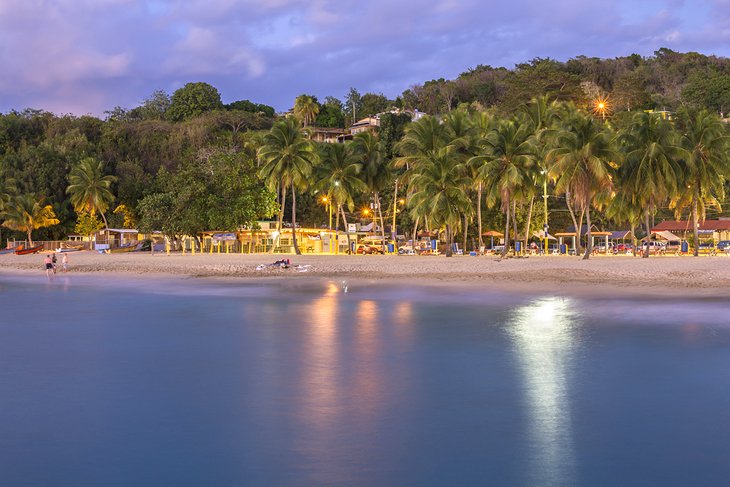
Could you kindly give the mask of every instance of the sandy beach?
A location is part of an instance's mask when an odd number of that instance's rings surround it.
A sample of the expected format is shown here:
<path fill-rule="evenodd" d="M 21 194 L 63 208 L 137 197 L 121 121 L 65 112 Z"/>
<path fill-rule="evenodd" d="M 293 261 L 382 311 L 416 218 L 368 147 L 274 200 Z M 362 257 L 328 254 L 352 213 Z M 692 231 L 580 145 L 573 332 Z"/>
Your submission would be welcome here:
<path fill-rule="evenodd" d="M 101 254 L 89 251 L 69 253 L 70 265 L 69 274 L 110 274 L 138 278 L 148 276 L 165 277 L 247 279 L 311 279 L 315 278 L 350 279 L 374 282 L 383 281 L 400 281 L 413 284 L 463 286 L 473 288 L 495 288 L 506 291 L 579 295 L 584 294 L 624 294 L 708 297 L 730 296 L 730 257 L 726 256 L 653 256 L 648 259 L 629 256 L 593 256 L 588 261 L 566 256 L 535 256 L 501 259 L 495 256 L 372 256 L 205 254 L 190 255 L 155 253 Z M 7 273 L 37 274 L 44 277 L 43 254 L 24 256 L 0 255 L 0 271 Z M 257 268 L 283 258 L 291 258 L 292 266 L 287 269 L 276 267 Z"/>

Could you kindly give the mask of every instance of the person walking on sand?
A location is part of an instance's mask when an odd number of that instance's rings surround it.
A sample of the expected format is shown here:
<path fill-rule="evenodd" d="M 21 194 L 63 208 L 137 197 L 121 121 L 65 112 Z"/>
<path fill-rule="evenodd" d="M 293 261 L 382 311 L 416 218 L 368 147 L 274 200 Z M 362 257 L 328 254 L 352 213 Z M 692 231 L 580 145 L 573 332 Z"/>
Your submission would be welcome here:
<path fill-rule="evenodd" d="M 47 276 L 50 280 L 54 271 L 52 259 L 50 255 L 47 255 L 44 260 L 46 271 Z"/>
<path fill-rule="evenodd" d="M 57 273 L 56 272 L 57 264 L 57 256 L 55 252 L 52 255 L 53 274 Z"/>
<path fill-rule="evenodd" d="M 69 264 L 68 254 L 66 253 L 65 252 L 62 258 L 62 269 L 64 273 L 68 271 L 68 262 Z"/>

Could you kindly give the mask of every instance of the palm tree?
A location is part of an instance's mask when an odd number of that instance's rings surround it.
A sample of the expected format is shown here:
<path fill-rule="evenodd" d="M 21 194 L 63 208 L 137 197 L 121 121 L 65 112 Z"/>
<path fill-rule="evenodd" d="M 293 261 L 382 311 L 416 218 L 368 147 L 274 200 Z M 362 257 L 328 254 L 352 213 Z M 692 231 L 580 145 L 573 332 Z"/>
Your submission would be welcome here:
<path fill-rule="evenodd" d="M 399 178 L 399 181 L 406 185 L 409 193 L 413 187 L 410 183 L 411 178 L 417 171 L 420 165 L 427 163 L 428 158 L 447 145 L 447 137 L 444 126 L 437 117 L 425 116 L 424 117 L 406 126 L 404 135 L 395 147 L 396 151 L 402 155 L 393 161 L 393 166 L 397 169 L 406 168 Z M 413 230 L 413 237 L 415 241 L 419 221 L 423 218 L 427 222 L 427 215 L 420 215 L 412 210 L 411 214 L 415 216 L 415 224 Z M 410 198 L 411 194 L 407 193 L 406 199 Z"/>
<path fill-rule="evenodd" d="M 555 180 L 557 193 L 571 193 L 585 211 L 586 216 L 588 244 L 583 259 L 588 259 L 592 250 L 590 208 L 596 195 L 609 190 L 612 185 L 613 164 L 618 155 L 613 147 L 612 140 L 602 124 L 582 113 L 575 113 L 563 120 L 564 128 L 557 133 L 552 142 L 554 147 L 547 153 L 547 160 L 555 161 L 550 170 L 551 177 Z"/>
<path fill-rule="evenodd" d="M 277 246 L 282 225 L 287 187 L 291 187 L 292 193 L 292 232 L 294 249 L 297 255 L 302 255 L 296 239 L 296 189 L 305 187 L 311 175 L 316 156 L 311 142 L 305 137 L 296 120 L 288 119 L 276 123 L 264 138 L 264 145 L 258 149 L 258 158 L 261 164 L 258 174 L 271 190 L 281 189 L 279 219 L 277 229 L 277 240 L 272 248 L 272 252 Z"/>
<path fill-rule="evenodd" d="M 32 235 L 32 231 L 36 229 L 58 224 L 59 220 L 56 217 L 51 205 L 43 205 L 41 200 L 36 199 L 35 195 L 32 194 L 16 195 L 6 206 L 4 226 L 12 230 L 25 232 L 30 246 L 33 247 Z"/>
<path fill-rule="evenodd" d="M 356 135 L 353 139 L 352 148 L 352 153 L 362 165 L 361 177 L 366 186 L 368 191 L 372 194 L 374 202 L 380 222 L 382 242 L 385 246 L 385 239 L 384 222 L 382 214 L 380 199 L 380 192 L 386 187 L 390 180 L 391 173 L 390 168 L 385 157 L 385 152 L 382 145 L 376 136 L 370 132 L 365 132 Z M 374 211 L 373 216 L 374 222 L 376 213 Z"/>
<path fill-rule="evenodd" d="M 677 135 L 669 122 L 651 114 L 642 112 L 635 114 L 625 132 L 620 137 L 622 148 L 625 153 L 625 159 L 618 171 L 618 178 L 621 186 L 637 205 L 643 207 L 647 240 L 650 235 L 650 216 L 654 214 L 658 205 L 664 203 L 675 196 L 681 183 L 681 168 L 679 164 L 680 148 L 677 144 Z M 649 247 L 646 246 L 643 257 L 649 258 Z"/>
<path fill-rule="evenodd" d="M 444 119 L 444 126 L 445 132 L 448 142 L 447 147 L 453 154 L 455 162 L 463 164 L 478 153 L 478 142 L 477 133 L 471 117 L 466 110 L 458 109 L 449 113 Z M 479 187 L 478 176 L 478 168 L 466 163 L 464 176 L 467 177 L 465 190 L 469 199 L 474 189 L 477 189 L 477 196 L 478 202 L 480 205 L 480 200 L 478 192 Z M 463 249 L 467 247 L 468 228 L 470 216 L 474 214 L 473 207 L 469 212 L 463 215 Z M 480 214 L 479 208 L 476 213 Z"/>
<path fill-rule="evenodd" d="M 684 202 L 690 201 L 694 236 L 694 255 L 698 256 L 699 252 L 698 245 L 699 239 L 698 220 L 700 216 L 704 219 L 704 202 L 724 198 L 724 183 L 730 173 L 730 159 L 727 152 L 730 144 L 730 139 L 722 122 L 717 116 L 703 110 L 696 113 L 685 111 L 679 113 L 679 126 L 682 133 L 680 144 L 684 151 L 684 155 L 681 161 L 681 169 L 685 176 L 683 190 L 678 199 L 677 206 L 681 209 Z"/>
<path fill-rule="evenodd" d="M 483 146 L 483 141 L 490 132 L 495 128 L 497 118 L 486 112 L 476 112 L 472 119 L 472 126 L 474 141 L 473 148 L 474 152 L 474 156 L 479 155 L 479 147 Z M 480 168 L 484 163 L 485 159 L 469 159 L 468 164 L 471 169 L 472 180 L 476 185 L 477 191 L 476 214 L 478 229 L 478 238 L 480 249 L 484 244 L 482 236 L 483 229 L 481 212 L 484 181 L 481 176 Z"/>
<path fill-rule="evenodd" d="M 494 205 L 498 199 L 506 216 L 505 225 L 505 246 L 502 252 L 502 256 L 506 255 L 509 244 L 510 208 L 516 195 L 521 189 L 533 184 L 527 171 L 534 161 L 534 146 L 533 133 L 529 125 L 513 119 L 500 121 L 495 129 L 488 134 L 483 140 L 484 148 L 484 155 L 477 156 L 471 159 L 469 163 L 481 165 L 479 178 L 484 181 L 488 205 Z"/>
<path fill-rule="evenodd" d="M 555 101 L 550 102 L 550 95 L 543 95 L 532 99 L 528 104 L 522 106 L 520 114 L 527 123 L 531 124 L 534 132 L 535 142 L 535 154 L 537 164 L 530 169 L 535 182 L 526 224 L 524 244 L 526 248 L 530 232 L 530 225 L 532 214 L 532 205 L 538 186 L 543 185 L 544 222 L 547 227 L 548 213 L 547 197 L 548 175 L 548 165 L 546 157 L 548 150 L 548 142 L 550 135 L 554 133 L 554 127 L 561 106 Z"/>
<path fill-rule="evenodd" d="M 320 149 L 319 163 L 315 170 L 316 186 L 321 190 L 326 192 L 335 202 L 337 209 L 337 219 L 342 216 L 348 243 L 348 249 L 350 249 L 350 236 L 345 208 L 352 212 L 355 206 L 353 197 L 357 192 L 365 192 L 368 188 L 360 176 L 362 165 L 353 153 L 352 146 L 349 142 L 348 144 L 321 144 Z M 335 229 L 339 227 L 338 221 Z"/>
<path fill-rule="evenodd" d="M 308 95 L 300 95 L 295 99 L 294 112 L 295 116 L 300 119 L 305 127 L 309 124 L 311 124 L 315 121 L 320 109 L 319 105 L 313 97 Z"/>
<path fill-rule="evenodd" d="M 629 224 L 632 237 L 633 253 L 636 254 L 636 245 L 635 231 L 641 220 L 644 210 L 636 201 L 632 196 L 628 189 L 624 190 L 619 186 L 616 192 L 609 200 L 606 210 L 606 216 L 618 224 L 628 223 Z M 618 184 L 621 185 L 620 179 Z"/>
<path fill-rule="evenodd" d="M 99 211 L 104 222 L 105 228 L 109 227 L 104 213 L 115 199 L 110 189 L 112 183 L 116 181 L 116 177 L 111 175 L 103 176 L 103 163 L 90 157 L 82 160 L 72 169 L 68 178 L 69 184 L 65 192 L 70 195 L 70 200 L 76 212 L 86 212 L 93 216 Z"/>
<path fill-rule="evenodd" d="M 428 215 L 433 224 L 445 227 L 448 246 L 447 256 L 451 255 L 451 249 L 453 244 L 454 230 L 459 225 L 462 215 L 469 212 L 471 204 L 469 199 L 463 190 L 469 183 L 465 166 L 456 162 L 453 152 L 445 148 L 426 157 L 419 166 L 410 183 L 411 187 L 415 188 L 411 195 L 409 203 L 412 207 L 413 214 L 420 216 Z"/>

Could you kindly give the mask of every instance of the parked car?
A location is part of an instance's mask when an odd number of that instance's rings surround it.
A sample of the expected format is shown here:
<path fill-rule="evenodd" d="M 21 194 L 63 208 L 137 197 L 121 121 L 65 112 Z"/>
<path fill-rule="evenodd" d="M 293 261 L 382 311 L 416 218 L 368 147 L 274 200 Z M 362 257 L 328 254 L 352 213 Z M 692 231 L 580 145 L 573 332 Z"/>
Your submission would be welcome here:
<path fill-rule="evenodd" d="M 708 241 L 704 241 L 706 242 L 700 242 L 698 246 L 698 252 L 713 255 L 715 254 L 715 246 L 714 242 Z"/>
<path fill-rule="evenodd" d="M 726 252 L 726 253 L 730 251 L 730 240 L 721 240 L 723 241 L 719 241 L 716 247 L 717 251 L 722 251 Z"/>
<path fill-rule="evenodd" d="M 365 244 L 358 244 L 356 248 L 356 254 L 366 255 L 375 254 L 383 254 L 382 248 L 380 246 L 376 246 Z"/>
<path fill-rule="evenodd" d="M 632 253 L 633 249 L 633 244 L 620 243 L 615 246 L 613 250 L 615 254 L 626 253 Z"/>
<path fill-rule="evenodd" d="M 649 254 L 664 254 L 666 251 L 666 245 L 664 242 L 656 241 L 650 241 L 648 242 L 644 242 L 641 247 L 641 252 L 645 251 L 648 245 L 649 250 Z"/>

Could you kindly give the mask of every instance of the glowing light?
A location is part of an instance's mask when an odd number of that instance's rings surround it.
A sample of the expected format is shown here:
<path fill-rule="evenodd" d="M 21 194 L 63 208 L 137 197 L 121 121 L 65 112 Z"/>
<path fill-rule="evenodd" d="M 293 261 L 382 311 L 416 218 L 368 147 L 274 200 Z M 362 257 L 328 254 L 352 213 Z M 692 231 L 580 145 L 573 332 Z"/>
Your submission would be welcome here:
<path fill-rule="evenodd" d="M 610 115 L 612 109 L 610 104 L 608 98 L 596 98 L 593 103 L 593 113 L 597 116 L 601 116 L 602 119 L 605 120 L 607 115 Z"/>

